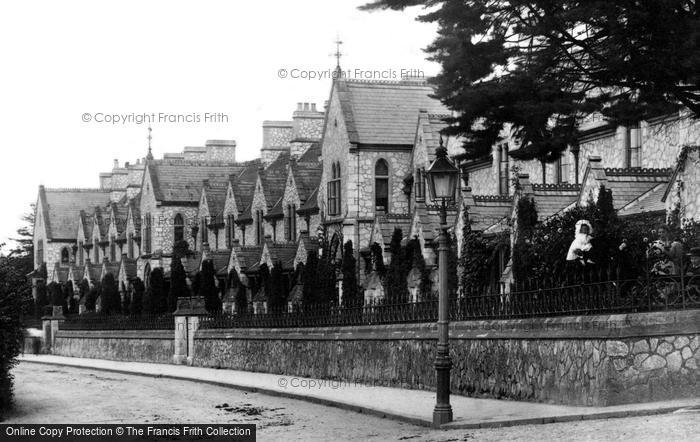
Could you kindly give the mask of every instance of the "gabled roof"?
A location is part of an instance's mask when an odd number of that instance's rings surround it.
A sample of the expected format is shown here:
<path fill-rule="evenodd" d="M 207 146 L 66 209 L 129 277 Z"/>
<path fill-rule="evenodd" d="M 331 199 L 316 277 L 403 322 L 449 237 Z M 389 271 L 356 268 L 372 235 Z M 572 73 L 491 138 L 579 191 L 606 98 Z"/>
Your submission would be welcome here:
<path fill-rule="evenodd" d="M 210 217 L 216 217 L 222 214 L 224 209 L 228 187 L 228 181 L 218 181 L 216 182 L 211 182 L 206 186 L 204 186 L 204 190 Z"/>
<path fill-rule="evenodd" d="M 82 280 L 83 278 L 84 270 L 84 266 L 78 266 L 74 264 L 72 264 L 69 269 L 69 271 L 72 275 L 73 276 L 73 280 L 78 281 Z"/>
<path fill-rule="evenodd" d="M 167 203 L 195 204 L 199 202 L 202 185 L 202 180 L 207 179 L 211 181 L 226 181 L 231 174 L 236 174 L 243 170 L 243 166 L 238 164 L 217 162 L 198 162 L 172 159 L 174 160 L 153 160 L 148 162 L 148 168 L 156 200 Z"/>
<path fill-rule="evenodd" d="M 106 221 L 111 225 L 111 216 L 114 216 L 116 230 L 119 235 L 125 231 L 127 214 L 128 214 L 128 206 L 116 203 L 110 203 L 110 217 Z"/>
<path fill-rule="evenodd" d="M 94 282 L 99 281 L 100 279 L 102 268 L 101 264 L 94 264 L 90 262 L 86 262 L 85 269 L 83 275 L 86 279 L 89 275 L 89 279 Z"/>
<path fill-rule="evenodd" d="M 242 270 L 249 268 L 258 263 L 259 263 L 262 251 L 262 246 L 246 246 L 235 249 L 236 256 Z"/>
<path fill-rule="evenodd" d="M 380 81 L 339 80 L 335 82 L 350 142 L 355 144 L 374 145 L 404 145 L 409 146 L 413 144 L 419 109 L 425 109 L 428 113 L 443 114 L 450 112 L 441 102 L 429 96 L 434 93 L 434 89 L 424 81 L 400 81 L 394 82 Z"/>
<path fill-rule="evenodd" d="M 137 260 L 125 257 L 122 257 L 120 264 L 120 268 L 119 272 L 121 273 L 121 269 L 123 269 L 127 279 L 131 280 L 137 278 Z"/>
<path fill-rule="evenodd" d="M 287 179 L 288 165 L 290 158 L 289 152 L 283 152 L 266 168 L 262 171 L 259 171 L 258 175 L 261 181 L 264 194 L 269 209 L 271 209 L 284 194 L 285 187 Z"/>
<path fill-rule="evenodd" d="M 663 197 L 665 193 L 668 183 L 659 183 L 648 191 L 640 195 L 618 210 L 618 216 L 628 216 L 638 214 L 643 212 L 647 213 L 652 212 L 666 211 L 666 206 Z"/>
<path fill-rule="evenodd" d="M 294 260 L 296 256 L 298 245 L 295 243 L 273 243 L 268 240 L 267 245 L 271 260 L 273 265 L 279 262 L 282 262 L 282 268 L 286 270 L 294 270 Z"/>
<path fill-rule="evenodd" d="M 75 240 L 77 232 L 80 211 L 97 206 L 105 206 L 110 198 L 109 190 L 97 189 L 52 189 L 39 186 L 39 198 L 43 211 L 42 217 L 45 225 L 48 239 Z"/>
<path fill-rule="evenodd" d="M 243 214 L 246 208 L 251 204 L 256 184 L 258 171 L 262 163 L 258 160 L 247 163 L 239 173 L 233 174 L 229 177 L 231 184 L 234 197 L 240 214 Z"/>
<path fill-rule="evenodd" d="M 103 209 L 100 207 L 95 207 L 92 218 L 93 228 L 93 234 L 94 232 L 94 226 L 97 225 L 99 232 L 100 237 L 102 241 L 106 241 L 108 233 L 109 214 L 103 214 Z"/>
<path fill-rule="evenodd" d="M 581 191 L 581 186 L 573 184 L 532 184 L 533 192 L 533 196 L 535 200 L 538 217 L 540 220 L 544 220 L 563 211 L 577 202 Z"/>
<path fill-rule="evenodd" d="M 68 266 L 59 266 L 58 263 L 57 264 L 54 268 L 54 280 L 61 283 L 66 282 L 68 278 L 69 268 Z"/>
<path fill-rule="evenodd" d="M 205 260 L 211 260 L 213 264 L 215 272 L 219 273 L 218 272 L 222 269 L 224 269 L 224 274 L 227 274 L 226 268 L 227 269 L 231 251 L 229 250 L 219 250 L 215 251 L 210 251 L 205 253 Z"/>
<path fill-rule="evenodd" d="M 319 186 L 322 173 L 321 163 L 310 163 L 296 162 L 292 161 L 290 164 L 290 168 L 296 185 L 299 198 L 302 204 L 304 203 Z"/>
<path fill-rule="evenodd" d="M 321 154 L 321 148 L 320 143 L 314 142 L 304 153 L 304 154 L 299 157 L 298 162 L 303 163 L 319 163 L 319 158 Z"/>
<path fill-rule="evenodd" d="M 473 195 L 474 203 L 472 207 L 468 207 L 468 212 L 472 230 L 484 232 L 510 218 L 512 212 L 513 196 L 490 196 Z"/>
<path fill-rule="evenodd" d="M 605 169 L 605 173 L 607 178 L 607 188 L 612 191 L 614 205 L 615 209 L 619 209 L 627 205 L 631 202 L 653 189 L 659 184 L 668 185 L 672 173 L 672 169 L 651 169 L 631 168 L 629 169 Z"/>
<path fill-rule="evenodd" d="M 318 200 L 317 196 L 319 187 L 316 187 L 306 200 L 296 212 L 300 214 L 309 213 L 315 213 L 319 211 Z"/>

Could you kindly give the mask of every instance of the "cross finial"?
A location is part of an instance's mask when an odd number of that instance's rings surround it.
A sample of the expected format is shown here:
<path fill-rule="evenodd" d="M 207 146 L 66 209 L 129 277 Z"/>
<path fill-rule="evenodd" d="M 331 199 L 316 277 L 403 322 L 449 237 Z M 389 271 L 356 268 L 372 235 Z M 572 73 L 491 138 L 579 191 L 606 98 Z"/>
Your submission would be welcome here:
<path fill-rule="evenodd" d="M 340 65 L 340 59 L 343 55 L 340 51 L 340 45 L 344 43 L 340 40 L 339 35 L 336 35 L 336 39 L 334 42 L 336 46 L 336 50 L 334 54 L 330 54 L 336 58 L 336 66 L 335 71 L 339 79 L 342 72 Z"/>
<path fill-rule="evenodd" d="M 148 138 L 147 136 L 148 142 L 148 153 L 146 158 L 149 160 L 151 160 L 153 159 L 151 142 L 152 142 L 152 129 L 150 125 L 149 124 L 148 131 Z"/>

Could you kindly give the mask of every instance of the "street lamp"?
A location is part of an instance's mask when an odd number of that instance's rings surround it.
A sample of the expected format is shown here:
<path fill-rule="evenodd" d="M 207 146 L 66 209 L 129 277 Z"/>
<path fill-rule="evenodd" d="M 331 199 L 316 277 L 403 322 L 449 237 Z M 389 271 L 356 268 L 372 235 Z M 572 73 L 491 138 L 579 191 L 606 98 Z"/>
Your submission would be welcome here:
<path fill-rule="evenodd" d="M 453 420 L 452 408 L 450 404 L 450 372 L 452 364 L 449 353 L 448 310 L 448 274 L 447 213 L 447 205 L 454 200 L 459 172 L 447 156 L 447 150 L 443 145 L 442 137 L 440 137 L 440 143 L 436 151 L 436 158 L 427 171 L 429 179 L 429 189 L 432 200 L 441 202 L 440 209 L 439 260 L 438 264 L 439 276 L 438 342 L 435 362 L 437 399 L 433 414 L 433 426 L 438 427 Z"/>

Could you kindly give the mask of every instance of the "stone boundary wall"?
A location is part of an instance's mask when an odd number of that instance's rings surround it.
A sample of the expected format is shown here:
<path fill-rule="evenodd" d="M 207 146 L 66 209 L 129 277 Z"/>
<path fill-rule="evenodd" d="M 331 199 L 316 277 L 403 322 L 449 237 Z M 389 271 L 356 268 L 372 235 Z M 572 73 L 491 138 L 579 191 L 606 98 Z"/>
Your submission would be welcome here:
<path fill-rule="evenodd" d="M 53 343 L 52 354 L 64 356 L 113 360 L 161 363 L 171 363 L 174 352 L 174 330 L 111 330 L 107 331 L 99 330 L 59 330 Z"/>
<path fill-rule="evenodd" d="M 452 392 L 468 396 L 502 398 L 562 404 L 599 406 L 700 396 L 700 310 L 672 312 L 511 320 L 458 322 L 451 324 Z M 225 368 L 407 388 L 435 389 L 434 359 L 436 324 L 403 324 L 394 325 L 295 329 L 255 329 L 197 330 L 194 339 L 194 365 Z"/>

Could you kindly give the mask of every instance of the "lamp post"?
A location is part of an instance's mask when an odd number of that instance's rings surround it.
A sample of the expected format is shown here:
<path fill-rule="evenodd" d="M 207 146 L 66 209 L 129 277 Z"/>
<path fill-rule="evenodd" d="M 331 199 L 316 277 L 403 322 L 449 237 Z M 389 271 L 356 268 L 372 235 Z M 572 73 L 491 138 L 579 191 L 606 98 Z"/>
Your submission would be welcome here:
<path fill-rule="evenodd" d="M 441 202 L 440 211 L 439 260 L 438 264 L 439 276 L 438 342 L 435 362 L 437 399 L 433 414 L 433 426 L 438 427 L 453 420 L 452 408 L 450 404 L 450 372 L 452 364 L 449 352 L 448 285 L 448 272 L 447 213 L 447 205 L 454 200 L 458 177 L 458 170 L 447 156 L 447 152 L 441 136 L 439 146 L 436 150 L 436 158 L 428 169 L 427 174 L 429 178 L 429 188 L 432 200 Z"/>

